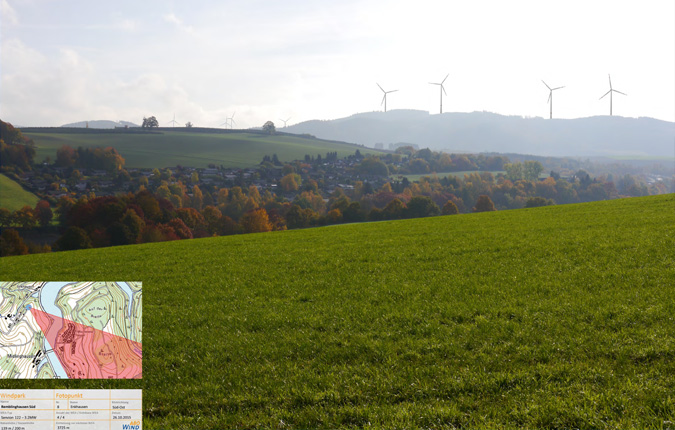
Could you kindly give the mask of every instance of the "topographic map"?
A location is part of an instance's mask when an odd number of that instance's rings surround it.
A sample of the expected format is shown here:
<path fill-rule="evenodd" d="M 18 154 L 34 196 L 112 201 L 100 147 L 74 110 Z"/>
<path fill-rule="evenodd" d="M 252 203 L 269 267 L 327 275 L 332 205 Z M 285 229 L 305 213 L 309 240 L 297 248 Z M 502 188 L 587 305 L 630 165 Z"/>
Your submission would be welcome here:
<path fill-rule="evenodd" d="M 36 378 L 125 379 L 142 377 L 142 282 L 0 282 L 0 378 Z"/>

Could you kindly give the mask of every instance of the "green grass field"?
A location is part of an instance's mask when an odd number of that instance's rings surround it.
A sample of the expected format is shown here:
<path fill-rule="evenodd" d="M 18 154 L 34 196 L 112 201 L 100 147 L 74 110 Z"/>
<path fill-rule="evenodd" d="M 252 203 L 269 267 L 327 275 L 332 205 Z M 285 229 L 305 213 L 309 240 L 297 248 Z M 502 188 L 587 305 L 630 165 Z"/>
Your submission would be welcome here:
<path fill-rule="evenodd" d="M 144 357 L 142 381 L 0 381 L 0 388 L 142 388 L 145 429 L 306 428 L 551 428 L 652 429 L 674 428 L 675 416 L 675 194 L 584 204 L 385 222 L 5 258 L 1 259 L 4 280 L 135 280 L 144 282 Z"/>
<path fill-rule="evenodd" d="M 173 131 L 164 129 L 158 133 L 144 133 L 114 132 L 110 130 L 72 131 L 57 129 L 28 129 L 21 130 L 24 135 L 33 139 L 36 145 L 36 160 L 41 161 L 48 156 L 54 161 L 58 149 L 64 144 L 75 148 L 79 146 L 86 147 L 113 146 L 126 159 L 125 167 L 166 167 L 178 165 L 197 167 L 205 167 L 211 163 L 228 167 L 251 167 L 259 164 L 265 155 L 277 154 L 281 161 L 291 161 L 304 158 L 305 154 L 325 156 L 326 152 L 337 151 L 339 157 L 351 155 L 358 149 L 364 154 L 377 152 L 371 149 L 321 140 L 282 135 L 267 136 L 262 134 L 242 132 L 201 132 Z"/>
<path fill-rule="evenodd" d="M 39 200 L 37 196 L 30 192 L 23 189 L 21 185 L 4 175 L 0 173 L 0 207 L 13 211 L 20 209 L 24 206 L 27 205 L 33 208 Z"/>

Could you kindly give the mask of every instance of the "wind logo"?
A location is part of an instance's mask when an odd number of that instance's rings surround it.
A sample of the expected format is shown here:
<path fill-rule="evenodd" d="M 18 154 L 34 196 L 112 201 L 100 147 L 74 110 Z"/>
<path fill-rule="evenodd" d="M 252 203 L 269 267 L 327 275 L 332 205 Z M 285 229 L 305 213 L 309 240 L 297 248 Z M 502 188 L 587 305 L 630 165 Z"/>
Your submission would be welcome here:
<path fill-rule="evenodd" d="M 138 420 L 133 420 L 135 421 L 131 421 L 130 424 L 123 424 L 122 426 L 122 430 L 140 430 L 141 428 L 140 421 Z"/>

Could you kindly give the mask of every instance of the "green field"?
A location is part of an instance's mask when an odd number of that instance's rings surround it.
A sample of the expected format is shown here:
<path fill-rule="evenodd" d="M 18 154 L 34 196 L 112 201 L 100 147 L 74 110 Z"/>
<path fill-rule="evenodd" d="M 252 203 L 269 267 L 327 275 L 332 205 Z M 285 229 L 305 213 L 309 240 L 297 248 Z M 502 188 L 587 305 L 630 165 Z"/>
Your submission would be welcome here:
<path fill-rule="evenodd" d="M 37 196 L 30 192 L 23 189 L 21 185 L 4 175 L 0 173 L 0 207 L 13 211 L 20 209 L 24 206 L 27 205 L 33 208 L 39 200 Z"/>
<path fill-rule="evenodd" d="M 107 130 L 59 129 L 35 129 L 27 128 L 22 130 L 24 135 L 34 140 L 36 147 L 36 161 L 42 161 L 48 156 L 55 160 L 57 150 L 64 144 L 73 147 L 114 147 L 126 160 L 125 167 L 166 167 L 178 165 L 194 167 L 205 167 L 209 164 L 222 165 L 226 167 L 249 167 L 258 165 L 266 154 L 272 156 L 275 152 L 281 161 L 291 161 L 304 158 L 305 154 L 316 156 L 337 151 L 339 157 L 351 155 L 358 149 L 364 154 L 373 153 L 378 151 L 353 145 L 288 135 L 276 135 L 270 136 L 259 133 L 235 132 L 221 130 L 209 131 L 175 131 L 163 129 L 159 132 L 131 132 Z"/>
<path fill-rule="evenodd" d="M 0 388 L 143 388 L 144 429 L 307 428 L 545 428 L 652 429 L 673 428 L 675 412 L 675 194 L 582 204 L 352 225 L 16 257 L 2 258 L 2 273 L 4 280 L 135 280 L 144 282 L 144 357 L 142 381 L 0 381 Z"/>

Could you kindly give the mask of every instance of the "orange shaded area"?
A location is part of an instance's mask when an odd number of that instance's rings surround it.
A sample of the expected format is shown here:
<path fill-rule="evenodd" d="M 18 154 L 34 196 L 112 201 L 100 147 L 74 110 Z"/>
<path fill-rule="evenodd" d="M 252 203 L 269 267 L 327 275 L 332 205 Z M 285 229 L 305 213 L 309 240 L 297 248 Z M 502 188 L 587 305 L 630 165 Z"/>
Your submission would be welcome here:
<path fill-rule="evenodd" d="M 76 379 L 133 379 L 142 377 L 142 344 L 81 324 L 46 313 L 31 307 L 31 312 L 60 361 L 69 378 Z"/>

